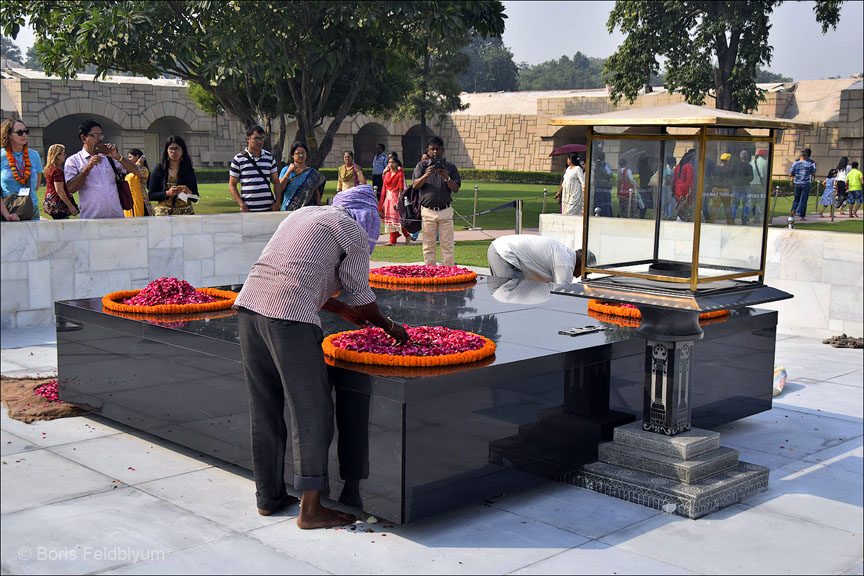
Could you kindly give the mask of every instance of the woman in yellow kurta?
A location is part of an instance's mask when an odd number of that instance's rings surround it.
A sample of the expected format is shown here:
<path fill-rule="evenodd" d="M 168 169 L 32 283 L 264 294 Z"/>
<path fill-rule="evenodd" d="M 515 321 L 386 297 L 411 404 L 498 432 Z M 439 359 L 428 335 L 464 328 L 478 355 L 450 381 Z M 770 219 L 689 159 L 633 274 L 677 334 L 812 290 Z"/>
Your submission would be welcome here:
<path fill-rule="evenodd" d="M 131 149 L 127 155 L 128 159 L 136 164 L 139 168 L 139 174 L 130 173 L 126 175 L 126 179 L 129 184 L 134 204 L 132 210 L 124 210 L 125 217 L 133 217 L 152 216 L 153 212 L 146 186 L 150 174 L 146 159 L 143 153 L 140 149 Z"/>

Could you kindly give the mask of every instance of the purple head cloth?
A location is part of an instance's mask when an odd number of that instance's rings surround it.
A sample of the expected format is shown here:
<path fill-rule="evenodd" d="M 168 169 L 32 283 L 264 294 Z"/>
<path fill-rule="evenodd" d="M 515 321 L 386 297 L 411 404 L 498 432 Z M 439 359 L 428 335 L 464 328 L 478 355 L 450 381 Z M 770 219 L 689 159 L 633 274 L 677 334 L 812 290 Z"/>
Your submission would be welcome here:
<path fill-rule="evenodd" d="M 341 191 L 333 198 L 332 205 L 337 206 L 342 206 L 351 216 L 356 221 L 366 230 L 369 240 L 370 256 L 374 249 L 380 233 L 380 220 L 377 200 L 372 185 L 364 184 Z"/>

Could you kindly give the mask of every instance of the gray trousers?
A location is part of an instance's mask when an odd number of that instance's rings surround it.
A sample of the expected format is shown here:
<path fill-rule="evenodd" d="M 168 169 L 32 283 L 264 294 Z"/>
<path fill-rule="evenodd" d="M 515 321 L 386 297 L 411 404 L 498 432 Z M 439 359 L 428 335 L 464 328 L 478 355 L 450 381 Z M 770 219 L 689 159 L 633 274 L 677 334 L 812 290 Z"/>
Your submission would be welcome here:
<path fill-rule="evenodd" d="M 524 273 L 520 270 L 502 258 L 495 249 L 493 244 L 490 244 L 487 253 L 487 259 L 490 270 L 492 276 L 521 279 L 524 279 Z"/>
<path fill-rule="evenodd" d="M 327 486 L 327 467 L 329 447 L 333 437 L 334 408 L 321 345 L 324 335 L 317 325 L 270 318 L 242 308 L 238 313 L 239 334 L 250 412 L 253 468 L 256 485 L 258 508 L 272 510 L 279 508 L 285 497 L 284 466 L 288 431 L 284 414 L 286 402 L 289 411 L 294 468 L 293 488 L 299 491 L 324 491 Z"/>

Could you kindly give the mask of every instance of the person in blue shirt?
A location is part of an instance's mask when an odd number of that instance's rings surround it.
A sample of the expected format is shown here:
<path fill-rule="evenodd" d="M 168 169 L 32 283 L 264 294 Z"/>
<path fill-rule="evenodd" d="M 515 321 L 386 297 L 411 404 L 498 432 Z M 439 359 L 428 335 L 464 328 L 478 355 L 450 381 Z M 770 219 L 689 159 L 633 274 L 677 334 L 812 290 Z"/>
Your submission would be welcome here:
<path fill-rule="evenodd" d="M 794 198 L 790 215 L 794 217 L 797 213 L 801 220 L 806 220 L 807 200 L 808 200 L 811 184 L 811 180 L 816 171 L 816 164 L 810 158 L 810 149 L 803 149 L 800 153 L 799 160 L 794 163 L 790 169 L 789 173 L 793 178 L 794 194 Z"/>
<path fill-rule="evenodd" d="M 379 201 L 382 195 L 383 185 L 383 174 L 387 166 L 388 160 L 388 156 L 385 151 L 385 145 L 379 142 L 376 146 L 375 155 L 373 159 L 372 170 L 372 183 L 376 190 Z"/>
<path fill-rule="evenodd" d="M 0 159 L 0 187 L 4 201 L 9 196 L 29 195 L 33 208 L 33 215 L 32 220 L 40 220 L 37 193 L 43 168 L 38 152 L 29 148 L 28 143 L 29 130 L 21 120 L 6 119 L 0 127 L 0 145 L 3 149 Z M 18 215 L 9 213 L 4 202 L 0 202 L 0 211 L 4 220 L 11 221 L 19 221 Z"/>

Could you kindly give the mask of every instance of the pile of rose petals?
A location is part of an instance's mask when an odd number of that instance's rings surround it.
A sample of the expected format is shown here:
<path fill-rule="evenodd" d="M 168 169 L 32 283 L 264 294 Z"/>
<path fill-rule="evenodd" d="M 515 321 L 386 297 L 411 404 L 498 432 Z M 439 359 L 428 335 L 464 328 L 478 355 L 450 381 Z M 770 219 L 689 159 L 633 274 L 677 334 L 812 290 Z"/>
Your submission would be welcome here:
<path fill-rule="evenodd" d="M 405 326 L 410 338 L 407 344 L 400 346 L 379 327 L 348 332 L 332 340 L 332 345 L 339 348 L 356 352 L 362 352 L 400 356 L 438 356 L 451 355 L 483 348 L 486 342 L 482 337 L 472 333 L 440 326 L 427 326 L 409 327 Z"/>
<path fill-rule="evenodd" d="M 34 390 L 35 394 L 45 397 L 49 402 L 56 403 L 62 403 L 59 397 L 58 382 L 57 380 L 52 380 L 38 387 Z"/>
<path fill-rule="evenodd" d="M 454 266 L 436 266 L 414 265 L 394 265 L 370 270 L 370 274 L 403 278 L 442 278 L 472 274 L 471 270 Z"/>
<path fill-rule="evenodd" d="M 163 277 L 153 281 L 135 296 L 122 301 L 123 304 L 137 306 L 178 305 L 208 303 L 217 301 L 217 299 L 198 291 L 187 282 L 176 278 Z"/>

